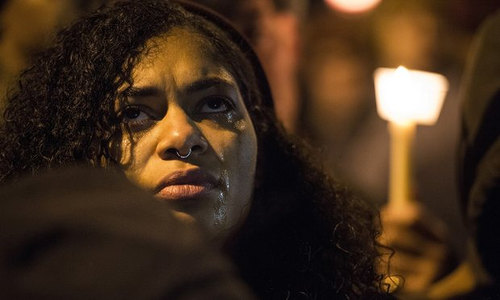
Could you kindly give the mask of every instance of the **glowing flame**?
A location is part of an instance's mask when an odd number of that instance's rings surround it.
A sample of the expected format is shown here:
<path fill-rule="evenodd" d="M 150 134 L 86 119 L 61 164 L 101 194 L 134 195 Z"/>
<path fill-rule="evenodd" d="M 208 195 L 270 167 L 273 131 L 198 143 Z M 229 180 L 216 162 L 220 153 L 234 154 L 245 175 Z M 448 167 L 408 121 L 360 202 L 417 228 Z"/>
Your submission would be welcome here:
<path fill-rule="evenodd" d="M 325 0 L 329 5 L 338 10 L 343 12 L 352 13 L 359 13 L 367 11 L 373 8 L 381 2 L 381 0 Z"/>
<path fill-rule="evenodd" d="M 429 125 L 433 124 L 437 121 L 448 87 L 448 82 L 445 77 L 439 74 L 421 71 L 409 70 L 401 66 L 396 69 L 378 68 L 374 74 L 378 114 L 384 119 L 401 124 L 412 122 Z"/>

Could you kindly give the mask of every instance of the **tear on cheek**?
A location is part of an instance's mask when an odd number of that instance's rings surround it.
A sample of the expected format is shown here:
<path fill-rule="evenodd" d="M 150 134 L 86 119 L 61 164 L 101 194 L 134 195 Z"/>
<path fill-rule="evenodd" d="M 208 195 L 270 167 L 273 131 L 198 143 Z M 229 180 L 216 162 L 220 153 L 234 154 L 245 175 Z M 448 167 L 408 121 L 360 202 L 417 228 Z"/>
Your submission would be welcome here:
<path fill-rule="evenodd" d="M 214 226 L 217 228 L 223 228 L 226 226 L 227 222 L 227 205 L 226 201 L 227 195 L 229 188 L 229 184 L 227 181 L 227 187 L 225 187 L 226 191 L 221 191 L 217 198 L 216 203 L 215 201 L 213 209 L 214 211 Z"/>
<path fill-rule="evenodd" d="M 247 126 L 245 121 L 243 120 L 240 120 L 236 121 L 234 125 L 236 130 L 240 131 L 241 132 L 245 130 Z"/>

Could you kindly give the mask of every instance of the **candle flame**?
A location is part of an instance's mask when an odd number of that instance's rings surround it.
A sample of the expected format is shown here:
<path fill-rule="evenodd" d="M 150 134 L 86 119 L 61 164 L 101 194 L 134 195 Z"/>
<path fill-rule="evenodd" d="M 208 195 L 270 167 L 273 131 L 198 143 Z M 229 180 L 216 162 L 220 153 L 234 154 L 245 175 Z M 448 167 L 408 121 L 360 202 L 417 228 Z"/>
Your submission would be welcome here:
<path fill-rule="evenodd" d="M 338 10 L 343 12 L 350 13 L 359 13 L 367 11 L 373 8 L 381 2 L 381 0 L 325 0 L 329 5 Z"/>
<path fill-rule="evenodd" d="M 374 74 L 378 113 L 383 119 L 402 124 L 413 122 L 428 125 L 432 125 L 437 121 L 448 87 L 448 82 L 445 77 L 439 74 L 435 73 L 413 70 L 409 70 L 402 66 L 396 69 L 378 68 Z"/>

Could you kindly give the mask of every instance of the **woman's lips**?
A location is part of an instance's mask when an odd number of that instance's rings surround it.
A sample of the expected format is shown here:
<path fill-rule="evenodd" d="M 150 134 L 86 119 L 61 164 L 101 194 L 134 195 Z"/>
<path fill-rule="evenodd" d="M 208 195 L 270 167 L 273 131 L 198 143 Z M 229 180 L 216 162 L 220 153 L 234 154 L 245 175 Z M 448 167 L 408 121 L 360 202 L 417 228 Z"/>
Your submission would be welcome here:
<path fill-rule="evenodd" d="M 172 201 L 176 200 L 194 198 L 198 197 L 208 192 L 213 186 L 209 184 L 202 185 L 190 184 L 182 184 L 178 185 L 172 185 L 166 186 L 154 195 L 158 198 Z"/>
<path fill-rule="evenodd" d="M 204 195 L 211 191 L 215 186 L 217 181 L 216 178 L 198 168 L 194 169 L 176 171 L 163 178 L 157 186 L 154 192 L 155 197 L 168 201 L 177 201 L 185 199 L 194 199 Z"/>

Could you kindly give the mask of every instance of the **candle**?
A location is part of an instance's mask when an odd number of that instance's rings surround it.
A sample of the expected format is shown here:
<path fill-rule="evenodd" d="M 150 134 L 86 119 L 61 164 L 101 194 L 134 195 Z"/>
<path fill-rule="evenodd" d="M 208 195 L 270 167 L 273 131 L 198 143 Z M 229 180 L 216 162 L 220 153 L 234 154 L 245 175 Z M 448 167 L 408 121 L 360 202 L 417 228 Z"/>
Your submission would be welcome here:
<path fill-rule="evenodd" d="M 361 13 L 372 9 L 378 5 L 382 0 L 325 0 L 327 4 L 338 10 L 342 12 L 351 13 Z"/>
<path fill-rule="evenodd" d="M 403 205 L 413 198 L 412 184 L 411 150 L 417 124 L 432 125 L 437 121 L 448 87 L 448 83 L 445 77 L 436 73 L 412 70 L 411 71 L 401 66 L 396 69 L 380 68 L 374 71 L 375 88 L 378 114 L 382 118 L 389 121 L 389 129 L 391 141 L 389 189 L 389 205 Z"/>

